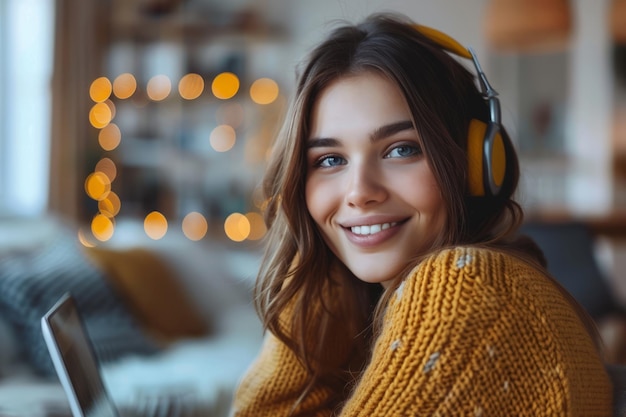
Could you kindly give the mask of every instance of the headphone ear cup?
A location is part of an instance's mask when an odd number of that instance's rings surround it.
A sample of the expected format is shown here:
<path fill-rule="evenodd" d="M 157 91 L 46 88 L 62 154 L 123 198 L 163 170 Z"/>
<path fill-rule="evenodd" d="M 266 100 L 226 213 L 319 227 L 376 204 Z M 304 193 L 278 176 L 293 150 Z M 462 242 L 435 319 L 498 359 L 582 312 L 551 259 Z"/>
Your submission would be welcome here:
<path fill-rule="evenodd" d="M 504 181 L 506 170 L 506 161 L 504 143 L 499 130 L 493 137 L 490 159 L 490 174 L 492 193 L 497 194 Z"/>
<path fill-rule="evenodd" d="M 468 170 L 468 182 L 469 192 L 471 196 L 497 195 L 504 181 L 506 170 L 506 160 L 503 140 L 497 125 L 491 124 L 491 125 L 476 119 L 470 120 L 467 144 Z M 491 143 L 487 143 L 488 138 L 492 138 Z M 492 129 L 496 129 L 495 133 Z"/>
<path fill-rule="evenodd" d="M 487 129 L 487 124 L 477 119 L 471 119 L 469 126 L 467 144 L 468 172 L 468 182 L 469 192 L 471 196 L 484 196 L 485 194 L 483 163 L 484 140 Z"/>

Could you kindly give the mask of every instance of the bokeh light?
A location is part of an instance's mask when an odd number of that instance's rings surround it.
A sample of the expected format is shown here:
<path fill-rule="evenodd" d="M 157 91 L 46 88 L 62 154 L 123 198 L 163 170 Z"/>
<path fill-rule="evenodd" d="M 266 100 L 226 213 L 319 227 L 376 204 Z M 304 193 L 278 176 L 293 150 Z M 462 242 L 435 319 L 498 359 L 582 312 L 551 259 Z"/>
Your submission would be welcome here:
<path fill-rule="evenodd" d="M 235 74 L 228 72 L 223 72 L 215 77 L 212 83 L 212 94 L 219 99 L 229 99 L 236 95 L 239 89 L 240 83 L 238 78 Z"/>
<path fill-rule="evenodd" d="M 226 218 L 224 225 L 224 229 L 227 237 L 233 241 L 239 242 L 247 239 L 250 233 L 250 223 L 246 216 L 240 213 L 233 213 Z"/>
<path fill-rule="evenodd" d="M 116 77 L 113 83 L 113 93 L 117 98 L 122 99 L 126 99 L 130 97 L 135 93 L 137 86 L 137 82 L 135 78 L 132 74 L 128 73 L 124 73 Z"/>
<path fill-rule="evenodd" d="M 98 202 L 98 208 L 101 214 L 107 217 L 114 217 L 118 214 L 121 209 L 121 201 L 118 195 L 114 192 L 110 191 L 107 196 L 107 197 L 103 199 Z"/>
<path fill-rule="evenodd" d="M 109 108 L 111 112 L 111 120 L 113 120 L 115 118 L 116 114 L 116 107 L 112 100 L 108 99 L 103 102 L 109 107 Z"/>
<path fill-rule="evenodd" d="M 96 246 L 96 244 L 92 241 L 91 236 L 87 236 L 84 230 L 82 228 L 78 230 L 77 235 L 78 241 L 85 247 L 91 248 Z"/>
<path fill-rule="evenodd" d="M 91 223 L 91 230 L 94 237 L 100 241 L 107 241 L 113 236 L 114 232 L 114 224 L 112 219 L 108 217 L 101 214 L 97 214 L 93 219 Z"/>
<path fill-rule="evenodd" d="M 191 212 L 184 217 L 182 223 L 182 229 L 185 236 L 189 239 L 195 241 L 202 240 L 200 239 L 204 238 L 208 230 L 208 223 L 204 216 L 197 212 Z"/>
<path fill-rule="evenodd" d="M 263 192 L 261 187 L 259 186 L 254 189 L 252 193 L 252 202 L 254 206 L 262 210 L 265 210 L 267 206 L 267 203 L 264 197 Z"/>
<path fill-rule="evenodd" d="M 258 240 L 262 238 L 265 234 L 267 230 L 264 220 L 262 215 L 256 212 L 249 212 L 244 216 L 248 219 L 250 226 L 250 230 L 248 238 L 250 240 Z"/>
<path fill-rule="evenodd" d="M 98 201 L 102 200 L 107 197 L 111 190 L 111 182 L 109 178 L 104 173 L 100 172 L 94 172 L 89 175 L 85 181 L 85 190 L 88 196 L 94 200 Z"/>
<path fill-rule="evenodd" d="M 236 132 L 231 126 L 227 125 L 220 125 L 213 129 L 210 135 L 210 144 L 213 149 L 218 152 L 225 152 L 231 149 L 234 145 L 236 141 Z"/>
<path fill-rule="evenodd" d="M 150 99 L 154 101 L 161 101 L 168 97 L 171 91 L 172 86 L 171 81 L 167 76 L 163 75 L 156 75 L 149 80 L 147 84 L 147 94 Z"/>
<path fill-rule="evenodd" d="M 204 90 L 204 82 L 203 78 L 199 75 L 194 73 L 190 73 L 182 77 L 179 83 L 178 88 L 179 93 L 181 97 L 188 100 L 192 100 L 197 98 L 201 95 Z"/>
<path fill-rule="evenodd" d="M 277 83 L 273 80 L 269 78 L 261 78 L 254 81 L 250 89 L 250 97 L 255 103 L 263 105 L 273 103 L 279 95 L 279 88 Z"/>
<path fill-rule="evenodd" d="M 109 158 L 106 157 L 99 160 L 95 167 L 95 171 L 104 173 L 109 179 L 110 182 L 113 182 L 115 180 L 117 173 L 117 168 L 114 162 Z"/>
<path fill-rule="evenodd" d="M 105 77 L 100 77 L 95 80 L 91 83 L 89 93 L 91 98 L 94 102 L 99 103 L 103 102 L 109 98 L 111 94 L 112 90 L 112 85 L 109 79 Z"/>
<path fill-rule="evenodd" d="M 236 129 L 241 126 L 244 120 L 244 111 L 243 107 L 240 103 L 234 102 L 226 102 L 219 106 L 216 112 L 216 119 L 219 124 L 224 124 L 229 125 Z"/>
<path fill-rule="evenodd" d="M 164 215 L 157 211 L 153 211 L 146 216 L 144 220 L 144 230 L 147 235 L 154 240 L 158 240 L 164 237 L 167 232 L 168 226 L 167 220 Z"/>
<path fill-rule="evenodd" d="M 110 123 L 100 130 L 98 134 L 98 139 L 100 147 L 105 151 L 109 151 L 113 150 L 118 147 L 121 141 L 121 132 L 118 126 L 114 123 Z"/>
<path fill-rule="evenodd" d="M 112 112 L 109 106 L 105 102 L 101 102 L 95 104 L 91 109 L 89 115 L 89 119 L 92 126 L 98 129 L 102 129 L 108 125 L 112 119 Z"/>

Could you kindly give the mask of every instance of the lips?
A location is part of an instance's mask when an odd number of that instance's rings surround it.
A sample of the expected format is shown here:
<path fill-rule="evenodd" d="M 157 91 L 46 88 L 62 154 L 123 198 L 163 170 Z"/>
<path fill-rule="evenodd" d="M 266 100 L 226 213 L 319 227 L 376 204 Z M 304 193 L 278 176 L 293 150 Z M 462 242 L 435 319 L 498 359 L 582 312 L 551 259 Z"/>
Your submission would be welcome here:
<path fill-rule="evenodd" d="M 393 221 L 389 221 L 386 219 L 363 219 L 354 221 L 349 225 L 344 224 L 343 228 L 346 232 L 346 237 L 355 245 L 365 248 L 373 248 L 383 244 L 393 237 L 400 231 L 401 227 L 408 219 Z"/>

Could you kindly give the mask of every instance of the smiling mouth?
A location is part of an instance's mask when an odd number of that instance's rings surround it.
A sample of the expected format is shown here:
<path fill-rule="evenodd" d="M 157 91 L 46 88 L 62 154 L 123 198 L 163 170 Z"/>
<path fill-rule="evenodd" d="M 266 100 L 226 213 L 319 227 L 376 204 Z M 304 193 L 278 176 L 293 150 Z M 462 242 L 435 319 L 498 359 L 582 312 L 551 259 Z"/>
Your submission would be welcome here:
<path fill-rule="evenodd" d="M 354 226 L 350 227 L 351 232 L 357 235 L 365 236 L 366 235 L 373 235 L 380 232 L 388 229 L 399 224 L 398 222 L 390 222 L 392 223 L 387 223 L 368 225 Z"/>

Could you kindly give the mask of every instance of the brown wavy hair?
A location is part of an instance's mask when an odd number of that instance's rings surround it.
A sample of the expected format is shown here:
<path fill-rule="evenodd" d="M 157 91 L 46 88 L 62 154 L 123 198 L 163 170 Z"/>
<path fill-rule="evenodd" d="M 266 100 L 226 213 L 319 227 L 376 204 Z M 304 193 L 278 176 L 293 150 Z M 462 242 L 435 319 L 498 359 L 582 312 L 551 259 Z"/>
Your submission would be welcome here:
<path fill-rule="evenodd" d="M 510 239 L 522 221 L 522 210 L 513 198 L 519 179 L 519 166 L 516 153 L 506 131 L 502 131 L 506 154 L 506 175 L 501 191 L 496 197 L 471 197 L 468 192 L 466 143 L 470 119 L 489 120 L 489 109 L 476 84 L 475 76 L 436 43 L 416 30 L 412 21 L 396 15 L 376 14 L 356 25 L 345 24 L 335 29 L 305 60 L 297 77 L 297 87 L 282 129 L 276 140 L 263 184 L 263 190 L 267 203 L 265 219 L 268 226 L 267 247 L 255 288 L 257 308 L 265 326 L 294 351 L 309 372 L 309 384 L 300 400 L 315 386 L 327 386 L 333 394 L 321 407 L 338 406 L 366 363 L 374 336 L 377 306 L 383 306 L 395 285 L 383 293 L 381 285 L 361 282 L 338 260 L 325 243 L 307 209 L 304 192 L 307 175 L 306 142 L 310 134 L 311 112 L 317 98 L 327 86 L 338 78 L 372 72 L 383 75 L 398 86 L 407 102 L 426 157 L 441 190 L 448 219 L 443 231 L 432 247 L 432 251 L 456 245 L 480 245 L 505 248 L 515 247 Z M 540 262 L 535 246 L 531 244 L 521 251 L 527 259 Z M 417 263 L 419 259 L 408 260 L 405 272 Z"/>

